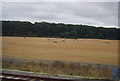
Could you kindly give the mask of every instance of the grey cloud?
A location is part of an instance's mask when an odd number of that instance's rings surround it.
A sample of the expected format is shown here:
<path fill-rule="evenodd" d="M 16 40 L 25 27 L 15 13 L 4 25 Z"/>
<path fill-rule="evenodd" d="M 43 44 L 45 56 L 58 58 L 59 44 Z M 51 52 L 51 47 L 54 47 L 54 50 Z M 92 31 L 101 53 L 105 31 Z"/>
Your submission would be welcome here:
<path fill-rule="evenodd" d="M 101 23 L 99 22 L 105 23 L 103 24 L 107 26 L 108 24 L 111 25 L 118 25 L 116 24 L 117 20 L 117 12 L 118 14 L 117 9 L 117 3 L 72 3 L 73 5 L 68 7 L 68 6 L 63 6 L 63 8 L 66 8 L 67 7 L 68 10 L 72 10 L 72 13 L 73 15 L 82 19 L 86 19 L 87 22 L 89 19 L 90 22 L 89 23 L 94 21 L 93 25 L 94 24 L 97 22 Z"/>
<path fill-rule="evenodd" d="M 120 0 L 0 0 L 3 2 L 118 2 Z"/>
<path fill-rule="evenodd" d="M 117 16 L 118 10 L 117 12 L 118 6 L 117 2 L 18 2 L 4 2 L 2 7 L 2 11 L 3 17 L 2 15 L 3 20 L 28 20 L 33 22 L 38 21 L 58 22 L 61 23 L 61 22 L 65 23 L 80 24 L 84 24 L 100 26 L 117 26 Z"/>

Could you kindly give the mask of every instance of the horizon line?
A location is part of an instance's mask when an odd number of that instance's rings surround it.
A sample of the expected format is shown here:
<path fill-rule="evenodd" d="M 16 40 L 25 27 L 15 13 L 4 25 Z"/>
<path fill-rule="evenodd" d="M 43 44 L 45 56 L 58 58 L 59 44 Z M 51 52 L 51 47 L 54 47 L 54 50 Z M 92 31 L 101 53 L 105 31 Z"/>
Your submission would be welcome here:
<path fill-rule="evenodd" d="M 115 28 L 120 29 L 118 26 L 104 26 L 92 25 L 88 24 L 76 23 L 70 23 L 60 22 L 56 22 L 44 21 L 35 21 L 23 20 L 0 20 L 1 21 L 14 21 L 25 22 L 29 22 L 33 24 L 38 23 L 44 22 L 49 23 L 61 24 L 65 24 L 68 25 L 66 24 L 70 25 L 68 24 L 75 25 L 84 25 L 97 27 L 110 28 Z"/>

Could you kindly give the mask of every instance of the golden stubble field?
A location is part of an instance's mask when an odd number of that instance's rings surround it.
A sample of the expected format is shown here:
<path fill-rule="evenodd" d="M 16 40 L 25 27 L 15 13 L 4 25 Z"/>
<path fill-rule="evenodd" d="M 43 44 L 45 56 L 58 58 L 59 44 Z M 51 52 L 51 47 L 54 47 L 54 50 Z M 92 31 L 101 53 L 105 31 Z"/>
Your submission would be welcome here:
<path fill-rule="evenodd" d="M 45 60 L 57 60 L 62 61 L 79 62 L 96 63 L 104 64 L 108 64 L 117 65 L 118 63 L 118 40 L 112 40 L 94 39 L 80 39 L 74 40 L 76 39 L 71 39 L 53 38 L 49 38 L 27 37 L 2 37 L 2 54 L 3 58 L 13 58 L 20 59 Z"/>

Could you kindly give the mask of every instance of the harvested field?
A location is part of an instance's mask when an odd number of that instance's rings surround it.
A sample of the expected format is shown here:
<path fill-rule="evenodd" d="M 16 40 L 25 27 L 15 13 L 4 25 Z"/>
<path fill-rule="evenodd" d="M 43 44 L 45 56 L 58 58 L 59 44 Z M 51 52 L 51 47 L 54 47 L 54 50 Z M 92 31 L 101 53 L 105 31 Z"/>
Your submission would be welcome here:
<path fill-rule="evenodd" d="M 50 38 L 26 37 L 2 37 L 2 56 L 5 58 L 28 59 L 45 60 L 57 60 L 61 61 L 78 62 L 96 63 L 104 64 L 108 64 L 117 65 L 118 63 L 118 40 L 111 40 L 93 39 L 70 39 L 54 38 Z"/>

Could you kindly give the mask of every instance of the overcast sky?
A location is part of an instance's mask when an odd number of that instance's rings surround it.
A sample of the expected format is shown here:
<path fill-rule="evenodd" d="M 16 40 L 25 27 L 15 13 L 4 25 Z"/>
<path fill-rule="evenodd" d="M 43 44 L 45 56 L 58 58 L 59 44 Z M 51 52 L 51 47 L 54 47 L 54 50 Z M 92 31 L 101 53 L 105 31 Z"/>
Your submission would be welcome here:
<path fill-rule="evenodd" d="M 7 1 L 2 3 L 2 19 L 5 20 L 10 20 L 25 21 L 38 22 L 42 21 L 51 22 L 62 23 L 79 24 L 91 25 L 98 26 L 115 27 L 117 27 L 118 16 L 118 3 L 116 2 L 7 2 Z"/>

